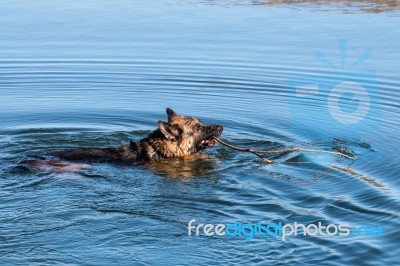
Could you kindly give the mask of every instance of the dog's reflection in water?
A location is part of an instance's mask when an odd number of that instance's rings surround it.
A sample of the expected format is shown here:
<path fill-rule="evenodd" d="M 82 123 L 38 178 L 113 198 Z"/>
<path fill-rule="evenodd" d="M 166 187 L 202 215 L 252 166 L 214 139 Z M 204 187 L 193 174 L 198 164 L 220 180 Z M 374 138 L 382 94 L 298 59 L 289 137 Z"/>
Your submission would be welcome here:
<path fill-rule="evenodd" d="M 144 166 L 149 169 L 154 170 L 156 174 L 164 175 L 165 177 L 182 179 L 184 181 L 189 181 L 194 178 L 202 177 L 206 177 L 210 175 L 213 171 L 215 167 L 219 160 L 206 154 L 195 154 L 185 158 L 176 158 L 163 161 L 159 161 L 155 162 L 147 163 Z"/>
<path fill-rule="evenodd" d="M 187 182 L 195 178 L 211 176 L 219 160 L 207 154 L 195 154 L 184 158 L 172 158 L 167 160 L 163 160 L 155 162 L 150 162 L 135 164 L 138 167 L 142 167 L 154 172 L 155 174 L 170 178 L 175 178 Z M 82 163 L 74 163 L 57 160 L 26 160 L 27 165 L 19 165 L 18 167 L 14 167 L 12 172 L 22 173 L 27 172 L 54 173 L 63 175 L 69 173 L 79 173 L 85 176 L 86 171 L 92 169 L 93 165 Z M 131 168 L 133 164 L 114 164 L 114 167 Z"/>

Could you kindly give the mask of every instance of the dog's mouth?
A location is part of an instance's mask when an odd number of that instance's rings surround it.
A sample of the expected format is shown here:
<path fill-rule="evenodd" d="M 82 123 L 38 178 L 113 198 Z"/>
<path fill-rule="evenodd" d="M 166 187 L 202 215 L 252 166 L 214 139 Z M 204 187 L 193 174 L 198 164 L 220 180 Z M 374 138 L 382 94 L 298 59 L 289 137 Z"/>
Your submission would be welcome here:
<path fill-rule="evenodd" d="M 217 145 L 218 143 L 215 139 L 214 135 L 209 138 L 205 139 L 204 140 L 200 142 L 200 148 L 205 149 L 203 148 L 213 147 Z"/>

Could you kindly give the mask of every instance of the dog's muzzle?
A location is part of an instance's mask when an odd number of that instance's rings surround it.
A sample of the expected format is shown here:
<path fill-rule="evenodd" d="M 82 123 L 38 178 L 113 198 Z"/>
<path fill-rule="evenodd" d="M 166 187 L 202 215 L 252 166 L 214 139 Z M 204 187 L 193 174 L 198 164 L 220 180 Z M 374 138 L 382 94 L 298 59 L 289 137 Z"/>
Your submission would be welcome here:
<path fill-rule="evenodd" d="M 206 132 L 206 136 L 205 139 L 202 140 L 199 145 L 201 149 L 202 149 L 215 146 L 219 143 L 213 138 L 218 138 L 221 136 L 223 129 L 223 127 L 218 125 L 212 125 L 210 126 L 209 126 Z"/>

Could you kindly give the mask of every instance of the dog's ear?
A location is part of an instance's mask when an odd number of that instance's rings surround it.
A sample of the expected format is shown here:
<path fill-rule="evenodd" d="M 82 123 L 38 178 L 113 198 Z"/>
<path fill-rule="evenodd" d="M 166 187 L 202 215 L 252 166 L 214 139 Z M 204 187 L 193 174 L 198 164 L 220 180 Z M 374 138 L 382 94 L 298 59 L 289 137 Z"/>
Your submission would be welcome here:
<path fill-rule="evenodd" d="M 167 107 L 166 112 L 168 116 L 168 122 L 171 122 L 172 118 L 178 115 L 170 108 L 168 108 Z"/>
<path fill-rule="evenodd" d="M 160 121 L 158 122 L 159 128 L 160 130 L 163 135 L 168 139 L 174 140 L 178 138 L 179 136 L 179 130 L 170 124 L 162 121 Z"/>

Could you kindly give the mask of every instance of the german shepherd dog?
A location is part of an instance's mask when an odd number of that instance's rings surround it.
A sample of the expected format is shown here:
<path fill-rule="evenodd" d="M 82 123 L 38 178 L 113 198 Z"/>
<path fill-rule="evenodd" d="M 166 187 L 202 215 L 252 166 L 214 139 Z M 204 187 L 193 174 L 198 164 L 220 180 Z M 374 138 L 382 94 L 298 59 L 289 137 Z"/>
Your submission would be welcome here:
<path fill-rule="evenodd" d="M 207 148 L 212 147 L 218 144 L 214 137 L 220 137 L 224 127 L 217 125 L 205 125 L 198 119 L 193 117 L 178 115 L 171 109 L 167 107 L 168 122 L 158 121 L 158 128 L 146 137 L 138 142 L 130 142 L 129 146 L 122 145 L 118 147 L 110 148 L 81 148 L 50 153 L 51 159 L 41 160 L 27 160 L 22 163 L 37 169 L 49 168 L 56 171 L 69 170 L 76 170 L 88 166 L 81 163 L 113 162 L 123 162 L 127 163 L 134 162 L 155 162 L 172 158 L 186 158 Z"/>

